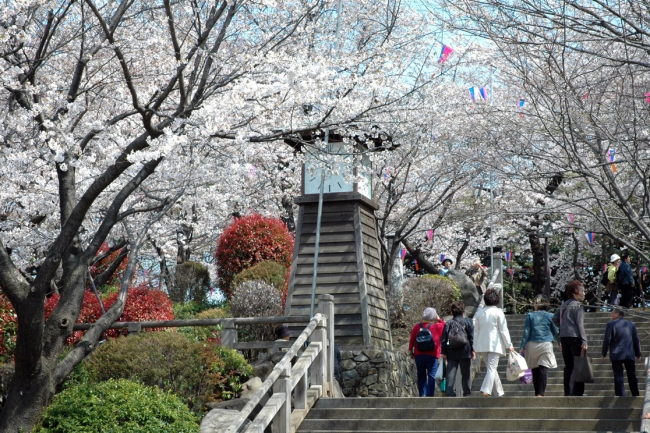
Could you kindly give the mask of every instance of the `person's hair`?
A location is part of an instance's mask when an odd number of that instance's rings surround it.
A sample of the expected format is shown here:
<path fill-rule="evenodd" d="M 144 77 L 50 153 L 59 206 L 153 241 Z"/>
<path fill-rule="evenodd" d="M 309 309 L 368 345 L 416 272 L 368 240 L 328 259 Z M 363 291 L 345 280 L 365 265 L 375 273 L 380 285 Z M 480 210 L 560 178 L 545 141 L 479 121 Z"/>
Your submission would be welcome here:
<path fill-rule="evenodd" d="M 571 297 L 578 292 L 578 288 L 582 286 L 583 287 L 584 287 L 584 283 L 579 280 L 571 280 L 573 281 L 569 282 L 566 290 L 567 297 Z"/>
<path fill-rule="evenodd" d="M 616 312 L 620 317 L 624 317 L 625 315 L 625 313 L 623 309 L 618 308 L 614 308 L 612 312 Z"/>
<path fill-rule="evenodd" d="M 500 296 L 499 292 L 495 289 L 488 289 L 485 293 L 484 297 L 485 305 L 488 306 L 493 306 L 498 304 L 500 300 Z"/>
<path fill-rule="evenodd" d="M 541 294 L 540 294 L 535 297 L 534 304 L 538 309 L 543 310 L 548 310 L 550 304 L 548 299 L 545 295 Z"/>
<path fill-rule="evenodd" d="M 621 261 L 626 261 L 629 257 L 629 253 L 622 253 L 621 256 Z"/>
<path fill-rule="evenodd" d="M 463 302 L 457 301 L 458 302 L 453 302 L 451 305 L 451 311 L 453 316 L 461 315 L 463 314 L 465 309 L 465 305 Z"/>

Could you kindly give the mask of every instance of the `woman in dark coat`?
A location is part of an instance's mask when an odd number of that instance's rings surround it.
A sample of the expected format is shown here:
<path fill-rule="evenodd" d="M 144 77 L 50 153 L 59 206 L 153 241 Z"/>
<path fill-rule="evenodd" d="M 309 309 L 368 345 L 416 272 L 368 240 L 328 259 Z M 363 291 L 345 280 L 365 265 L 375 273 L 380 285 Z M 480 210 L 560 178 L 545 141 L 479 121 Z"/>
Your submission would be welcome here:
<path fill-rule="evenodd" d="M 463 302 L 453 302 L 451 308 L 453 319 L 445 324 L 441 338 L 441 357 L 447 360 L 447 390 L 448 396 L 456 396 L 455 383 L 458 370 L 460 368 L 463 396 L 468 396 L 471 394 L 470 381 L 471 377 L 470 374 L 471 360 L 475 359 L 475 353 L 473 349 L 473 338 L 474 328 L 471 320 L 463 317 L 465 306 Z M 457 348 L 452 348 L 449 344 L 449 338 L 450 328 L 460 325 L 465 331 L 468 341 L 465 346 Z"/>

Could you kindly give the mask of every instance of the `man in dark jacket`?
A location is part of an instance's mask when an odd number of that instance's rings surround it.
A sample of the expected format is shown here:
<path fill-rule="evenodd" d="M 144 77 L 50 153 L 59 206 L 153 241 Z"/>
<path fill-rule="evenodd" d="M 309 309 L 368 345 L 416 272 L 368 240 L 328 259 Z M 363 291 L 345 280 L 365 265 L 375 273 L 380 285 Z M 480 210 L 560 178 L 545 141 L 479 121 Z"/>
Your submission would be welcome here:
<path fill-rule="evenodd" d="M 447 360 L 447 390 L 448 396 L 456 396 L 455 384 L 458 368 L 460 366 L 461 379 L 463 392 L 463 396 L 470 396 L 471 392 L 470 381 L 470 374 L 471 360 L 475 358 L 475 353 L 473 349 L 473 340 L 474 328 L 472 320 L 462 317 L 466 306 L 461 302 L 454 302 L 451 306 L 453 319 L 446 323 L 441 336 L 441 357 Z M 467 344 L 461 347 L 452 348 L 450 344 L 450 330 L 458 324 L 466 334 Z"/>
<path fill-rule="evenodd" d="M 640 362 L 641 354 L 640 341 L 637 334 L 637 329 L 633 323 L 623 318 L 624 314 L 623 310 L 618 309 L 614 309 L 611 314 L 613 319 L 607 325 L 602 350 L 602 358 L 604 361 L 609 349 L 614 376 L 615 390 L 615 396 L 625 396 L 623 366 L 626 370 L 631 393 L 634 396 L 639 396 L 638 381 L 635 372 L 635 359 Z"/>
<path fill-rule="evenodd" d="M 621 299 L 620 306 L 627 308 L 631 308 L 633 304 L 634 286 L 634 276 L 630 264 L 630 258 L 629 254 L 625 253 L 621 257 L 621 262 L 616 275 L 616 281 L 621 294 Z"/>

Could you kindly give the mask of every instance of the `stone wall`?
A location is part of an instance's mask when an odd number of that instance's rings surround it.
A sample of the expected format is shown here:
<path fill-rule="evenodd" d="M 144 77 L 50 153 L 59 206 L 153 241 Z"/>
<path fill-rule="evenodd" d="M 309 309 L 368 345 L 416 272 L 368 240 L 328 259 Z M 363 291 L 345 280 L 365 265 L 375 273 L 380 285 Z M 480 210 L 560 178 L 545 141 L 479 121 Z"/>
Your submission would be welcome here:
<path fill-rule="evenodd" d="M 417 383 L 417 372 L 415 363 L 406 352 L 381 349 L 368 349 L 364 350 L 341 350 L 341 370 L 343 394 L 347 397 L 407 397 L 418 396 Z"/>

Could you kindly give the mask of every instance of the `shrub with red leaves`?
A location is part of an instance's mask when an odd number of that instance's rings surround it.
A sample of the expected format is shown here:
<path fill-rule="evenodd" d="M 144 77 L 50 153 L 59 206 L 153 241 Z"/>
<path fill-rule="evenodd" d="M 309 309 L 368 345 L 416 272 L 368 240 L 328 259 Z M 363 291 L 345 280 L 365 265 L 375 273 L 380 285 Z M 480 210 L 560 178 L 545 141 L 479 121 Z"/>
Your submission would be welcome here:
<path fill-rule="evenodd" d="M 226 296 L 230 297 L 232 293 L 231 283 L 234 276 L 244 270 L 260 262 L 270 260 L 281 264 L 289 268 L 291 264 L 294 242 L 294 238 L 283 221 L 277 218 L 267 217 L 257 214 L 238 218 L 228 227 L 224 231 L 220 237 L 215 255 L 218 265 L 219 286 Z"/>
<path fill-rule="evenodd" d="M 172 304 L 165 292 L 148 288 L 145 282 L 140 285 L 129 289 L 125 307 L 119 321 L 124 322 L 162 320 L 174 320 Z M 94 323 L 102 314 L 98 300 L 92 291 L 86 291 L 79 317 L 76 323 Z M 45 317 L 48 318 L 58 303 L 60 295 L 54 295 L 47 299 L 45 307 Z M 119 294 L 115 292 L 108 295 L 103 301 L 104 306 L 107 311 L 115 302 Z M 127 335 L 127 329 L 120 330 L 109 330 L 104 334 L 108 337 L 115 338 L 120 335 Z M 68 344 L 76 344 L 83 335 L 84 331 L 75 331 L 72 336 L 68 338 Z"/>
<path fill-rule="evenodd" d="M 95 279 L 105 271 L 106 271 L 119 255 L 122 249 L 118 249 L 99 262 L 90 267 L 90 271 L 93 279 Z M 109 279 L 106 284 L 110 286 L 120 286 L 122 278 L 126 269 L 128 262 L 128 256 L 121 263 L 113 274 Z M 104 242 L 97 252 L 97 257 L 110 249 L 108 243 Z M 88 282 L 88 287 L 90 290 L 90 282 Z"/>
<path fill-rule="evenodd" d="M 5 362 L 12 358 L 14 353 L 17 334 L 17 317 L 14 309 L 8 298 L 2 293 L 0 293 L 0 362 Z"/>

